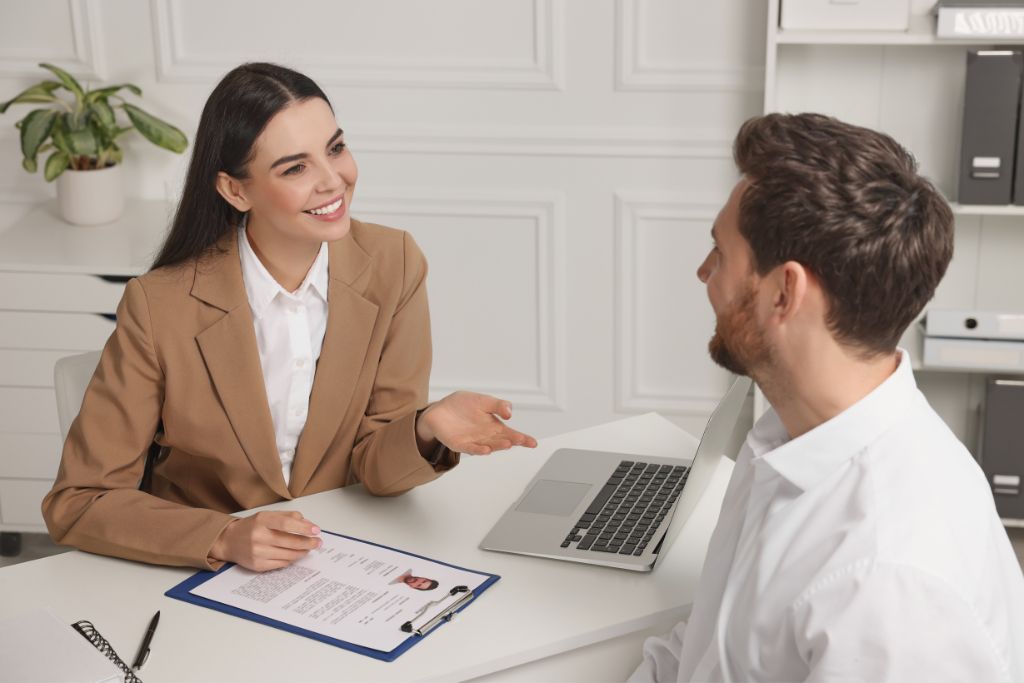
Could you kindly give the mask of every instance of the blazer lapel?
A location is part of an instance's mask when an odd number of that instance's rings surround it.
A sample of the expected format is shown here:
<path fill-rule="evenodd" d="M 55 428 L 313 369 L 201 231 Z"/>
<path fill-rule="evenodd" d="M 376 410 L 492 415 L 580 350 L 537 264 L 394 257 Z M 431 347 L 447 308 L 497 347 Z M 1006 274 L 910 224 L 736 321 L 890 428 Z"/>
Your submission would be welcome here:
<path fill-rule="evenodd" d="M 198 263 L 191 295 L 224 311 L 224 315 L 195 337 L 214 385 L 242 448 L 255 470 L 272 490 L 283 498 L 292 498 L 283 476 L 260 362 L 253 321 L 243 282 L 237 244 L 237 233 L 233 231 L 218 243 L 218 251 Z"/>
<path fill-rule="evenodd" d="M 357 381 L 364 366 L 379 307 L 362 296 L 369 281 L 372 259 L 355 241 L 350 230 L 349 235 L 329 245 L 328 319 L 324 340 L 315 373 L 306 424 L 298 442 L 290 480 L 290 488 L 293 495 L 301 495 L 327 451 L 348 412 Z"/>

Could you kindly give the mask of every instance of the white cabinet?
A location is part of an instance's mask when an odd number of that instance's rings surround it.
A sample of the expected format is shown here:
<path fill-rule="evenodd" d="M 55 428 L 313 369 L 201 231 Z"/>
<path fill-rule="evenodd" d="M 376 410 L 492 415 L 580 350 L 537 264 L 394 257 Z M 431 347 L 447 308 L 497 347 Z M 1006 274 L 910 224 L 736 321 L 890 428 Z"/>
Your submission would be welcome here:
<path fill-rule="evenodd" d="M 56 359 L 84 351 L 100 349 L 114 328 L 115 311 L 127 280 L 146 271 L 169 226 L 171 208 L 162 202 L 133 201 L 118 221 L 102 226 L 81 227 L 64 224 L 52 203 L 29 207 L 4 207 L 21 215 L 0 225 L 0 532 L 46 532 L 40 512 L 41 499 L 52 486 L 62 450 L 53 385 L 53 369 Z"/>
<path fill-rule="evenodd" d="M 779 28 L 780 0 L 769 0 L 764 111 L 798 112 L 815 111 L 888 133 L 907 147 L 919 161 L 921 169 L 953 203 L 956 220 L 955 252 L 952 263 L 930 307 L 1024 312 L 1024 208 L 1009 206 L 960 206 L 955 201 L 962 119 L 966 56 L 969 49 L 1013 42 L 989 40 L 980 43 L 935 38 L 934 0 L 913 0 L 909 30 L 905 32 L 867 31 L 800 31 Z M 921 331 L 915 323 L 901 341 L 912 354 L 920 388 L 957 435 L 972 450 L 976 448 L 979 409 L 984 387 L 985 375 L 921 369 Z"/>

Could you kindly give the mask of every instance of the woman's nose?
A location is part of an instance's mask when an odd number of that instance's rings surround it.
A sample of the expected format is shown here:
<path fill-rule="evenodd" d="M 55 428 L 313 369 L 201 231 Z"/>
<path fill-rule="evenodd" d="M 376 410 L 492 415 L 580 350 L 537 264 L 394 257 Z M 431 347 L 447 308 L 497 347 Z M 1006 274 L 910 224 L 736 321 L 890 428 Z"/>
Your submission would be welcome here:
<path fill-rule="evenodd" d="M 323 192 L 333 191 L 339 188 L 343 185 L 343 179 L 341 173 L 329 163 L 320 164 L 320 169 L 317 186 L 317 190 Z"/>

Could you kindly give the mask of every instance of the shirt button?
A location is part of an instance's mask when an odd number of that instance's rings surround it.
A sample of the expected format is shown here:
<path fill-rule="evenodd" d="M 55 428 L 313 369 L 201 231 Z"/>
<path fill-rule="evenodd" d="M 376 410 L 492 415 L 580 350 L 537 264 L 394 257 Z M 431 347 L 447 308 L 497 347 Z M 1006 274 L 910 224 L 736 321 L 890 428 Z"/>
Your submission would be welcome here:
<path fill-rule="evenodd" d="M 304 367 L 305 363 L 305 359 L 297 359 L 295 362 L 296 367 L 300 367 L 298 368 Z"/>

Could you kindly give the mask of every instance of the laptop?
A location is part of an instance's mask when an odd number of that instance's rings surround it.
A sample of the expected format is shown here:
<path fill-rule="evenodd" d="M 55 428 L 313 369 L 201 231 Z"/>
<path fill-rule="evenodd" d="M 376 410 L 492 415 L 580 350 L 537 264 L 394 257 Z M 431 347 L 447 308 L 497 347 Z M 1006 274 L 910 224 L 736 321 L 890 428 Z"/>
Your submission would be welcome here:
<path fill-rule="evenodd" d="M 479 545 L 484 549 L 639 571 L 651 571 L 680 531 L 702 495 L 722 453 L 734 458 L 745 438 L 753 417 L 752 381 L 746 377 L 736 378 L 708 421 L 692 460 L 562 448 L 554 453 Z"/>

